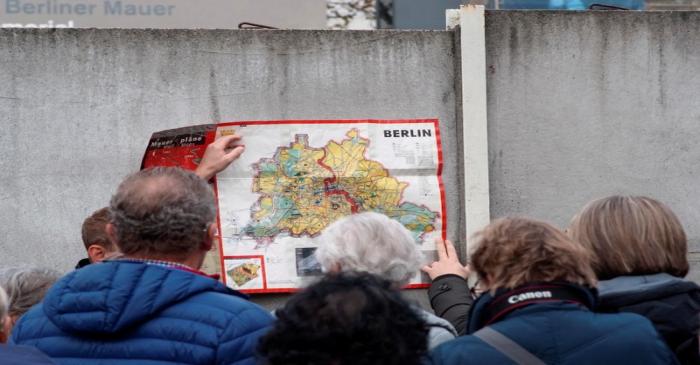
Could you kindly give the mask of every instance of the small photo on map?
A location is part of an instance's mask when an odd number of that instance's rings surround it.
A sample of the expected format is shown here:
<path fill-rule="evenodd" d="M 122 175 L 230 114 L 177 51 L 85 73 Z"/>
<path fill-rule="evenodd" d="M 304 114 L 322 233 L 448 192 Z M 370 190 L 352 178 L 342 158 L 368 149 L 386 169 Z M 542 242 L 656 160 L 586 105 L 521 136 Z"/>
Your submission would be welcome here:
<path fill-rule="evenodd" d="M 261 258 L 225 258 L 225 271 L 227 284 L 234 289 L 263 289 L 262 268 Z"/>
<path fill-rule="evenodd" d="M 296 248 L 296 266 L 297 276 L 301 277 L 321 275 L 322 273 L 321 266 L 316 259 L 314 255 L 316 248 L 314 247 L 309 247 L 305 248 Z"/>

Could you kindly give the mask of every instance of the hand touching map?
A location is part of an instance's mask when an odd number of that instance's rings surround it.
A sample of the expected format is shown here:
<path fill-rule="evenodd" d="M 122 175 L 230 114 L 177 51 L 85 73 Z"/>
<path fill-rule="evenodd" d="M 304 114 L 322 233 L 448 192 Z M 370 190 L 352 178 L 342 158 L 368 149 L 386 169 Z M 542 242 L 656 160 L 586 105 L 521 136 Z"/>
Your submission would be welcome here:
<path fill-rule="evenodd" d="M 368 211 L 382 213 L 400 222 L 413 233 L 417 244 L 432 263 L 435 253 L 434 238 L 443 238 L 445 214 L 441 176 L 441 157 L 437 120 L 408 120 L 404 121 L 303 121 L 222 123 L 217 130 L 217 136 L 234 134 L 242 136 L 248 149 L 233 165 L 217 175 L 216 181 L 218 194 L 224 273 L 228 285 L 246 292 L 264 292 L 289 291 L 304 285 L 309 276 L 318 272 L 312 253 L 317 245 L 316 240 L 324 228 L 339 218 L 351 214 Z M 243 264 L 260 266 L 259 275 L 255 280 L 241 280 L 240 269 Z M 417 272 L 412 284 L 418 287 L 427 280 Z"/>

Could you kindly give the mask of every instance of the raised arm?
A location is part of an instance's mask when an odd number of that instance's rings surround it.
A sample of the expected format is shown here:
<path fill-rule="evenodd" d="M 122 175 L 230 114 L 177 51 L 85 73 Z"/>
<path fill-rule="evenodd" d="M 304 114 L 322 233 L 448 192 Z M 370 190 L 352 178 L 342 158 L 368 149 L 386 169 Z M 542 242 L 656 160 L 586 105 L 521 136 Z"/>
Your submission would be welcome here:
<path fill-rule="evenodd" d="M 428 274 L 432 280 L 428 293 L 431 305 L 436 314 L 450 322 L 455 328 L 460 336 L 466 333 L 469 317 L 469 313 L 473 300 L 470 294 L 467 279 L 470 273 L 469 267 L 461 264 L 454 246 L 451 242 L 438 239 L 436 245 L 439 260 L 425 266 L 421 269 Z"/>
<path fill-rule="evenodd" d="M 244 151 L 245 147 L 241 143 L 241 136 L 235 135 L 228 135 L 220 138 L 208 145 L 201 161 L 194 173 L 206 180 L 210 179 L 230 165 L 234 161 L 239 158 Z"/>

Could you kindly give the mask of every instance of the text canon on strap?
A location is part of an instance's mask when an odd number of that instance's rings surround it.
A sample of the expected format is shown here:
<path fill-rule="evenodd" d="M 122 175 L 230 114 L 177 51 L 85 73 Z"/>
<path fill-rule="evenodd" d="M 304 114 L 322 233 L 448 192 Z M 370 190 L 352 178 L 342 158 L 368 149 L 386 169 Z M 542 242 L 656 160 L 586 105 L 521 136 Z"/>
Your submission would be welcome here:
<path fill-rule="evenodd" d="M 486 325 L 493 323 L 514 310 L 532 304 L 552 302 L 566 302 L 578 304 L 590 308 L 592 304 L 587 296 L 582 289 L 568 284 L 549 284 L 528 285 L 497 294 L 485 310 Z"/>

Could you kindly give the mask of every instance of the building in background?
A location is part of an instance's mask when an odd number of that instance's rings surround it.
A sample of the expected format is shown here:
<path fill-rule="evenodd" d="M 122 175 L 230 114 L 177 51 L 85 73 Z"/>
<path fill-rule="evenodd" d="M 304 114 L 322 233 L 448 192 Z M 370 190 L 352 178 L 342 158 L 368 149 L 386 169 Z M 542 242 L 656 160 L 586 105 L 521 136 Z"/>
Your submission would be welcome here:
<path fill-rule="evenodd" d="M 627 9 L 632 10 L 643 10 L 645 6 L 645 0 L 488 0 L 484 2 L 488 9 L 498 9 L 502 10 L 515 9 L 530 9 L 534 10 L 538 9 L 555 10 L 587 10 L 593 5 L 602 5 Z"/>
<path fill-rule="evenodd" d="M 445 29 L 445 10 L 458 8 L 463 3 L 481 4 L 492 10 L 524 9 L 577 10 L 589 9 L 593 4 L 602 4 L 634 10 L 700 10 L 700 0 L 195 0 L 0 0 L 0 27 L 55 28 L 133 28 L 236 29 L 242 23 L 252 23 L 274 28 L 291 29 Z"/>
<path fill-rule="evenodd" d="M 448 9 L 456 9 L 466 1 L 462 0 L 432 0 L 428 1 L 422 0 L 377 0 L 377 24 L 378 28 L 400 29 L 445 29 L 445 11 Z"/>
<path fill-rule="evenodd" d="M 278 28 L 307 29 L 324 29 L 327 23 L 326 10 L 326 0 L 295 0 L 291 1 L 269 0 L 36 0 L 0 0 L 0 27 L 13 28 L 169 28 L 192 29 L 235 29 L 242 23 L 256 23 Z"/>
<path fill-rule="evenodd" d="M 375 8 L 376 4 L 375 0 L 327 0 L 327 27 L 331 29 L 372 29 L 376 28 L 377 21 Z"/>
<path fill-rule="evenodd" d="M 646 0 L 646 10 L 667 10 L 686 11 L 693 10 L 697 11 L 700 10 L 700 0 Z"/>
<path fill-rule="evenodd" d="M 428 0 L 376 0 L 376 14 L 378 28 L 397 29 L 444 29 L 445 21 L 445 10 L 458 8 L 462 4 L 468 3 L 484 5 L 489 10 L 598 10 L 619 8 L 633 10 L 700 10 L 700 0 Z"/>
<path fill-rule="evenodd" d="M 496 9 L 500 10 L 515 9 L 536 9 L 559 10 L 585 10 L 590 9 L 595 5 L 603 5 L 597 9 L 601 9 L 605 6 L 622 8 L 632 10 L 665 10 L 688 11 L 700 10 L 700 0 L 486 0 L 478 1 L 472 0 L 471 3 L 478 2 L 483 4 L 489 9 Z M 471 2 L 468 0 L 464 2 Z"/>

